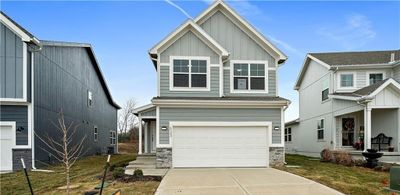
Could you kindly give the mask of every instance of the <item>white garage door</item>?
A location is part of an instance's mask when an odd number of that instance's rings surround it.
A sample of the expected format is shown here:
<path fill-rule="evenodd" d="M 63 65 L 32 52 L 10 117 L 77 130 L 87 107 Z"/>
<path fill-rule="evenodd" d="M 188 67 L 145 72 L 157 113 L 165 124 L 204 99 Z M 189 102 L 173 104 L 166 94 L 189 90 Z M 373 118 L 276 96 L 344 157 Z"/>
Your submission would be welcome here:
<path fill-rule="evenodd" d="M 205 126 L 189 127 L 177 126 L 173 128 L 173 138 L 172 159 L 174 167 L 268 167 L 268 139 L 267 127 L 253 126 L 248 127 L 244 126 Z"/>
<path fill-rule="evenodd" d="M 1 149 L 0 171 L 8 171 L 12 170 L 12 154 L 13 140 L 14 142 L 13 135 L 14 131 L 13 130 L 14 127 L 9 125 L 1 125 L 0 123 L 0 151 Z"/>

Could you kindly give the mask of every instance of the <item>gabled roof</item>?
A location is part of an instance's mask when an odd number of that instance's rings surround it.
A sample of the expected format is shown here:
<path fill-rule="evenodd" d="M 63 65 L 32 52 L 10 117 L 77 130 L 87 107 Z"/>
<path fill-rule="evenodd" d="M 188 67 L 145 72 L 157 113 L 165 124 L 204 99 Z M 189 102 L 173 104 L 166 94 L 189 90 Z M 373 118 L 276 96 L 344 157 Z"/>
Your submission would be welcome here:
<path fill-rule="evenodd" d="M 235 11 L 228 5 L 222 0 L 217 0 L 212 4 L 204 11 L 198 16 L 195 18 L 195 22 L 200 25 L 202 23 L 211 15 L 215 13 L 216 10 L 222 10 L 227 12 L 233 16 L 238 22 L 239 23 L 242 30 L 250 35 L 261 47 L 269 52 L 273 51 L 274 52 L 279 56 L 279 62 L 277 63 L 282 63 L 289 58 L 270 41 L 258 31 Z"/>
<path fill-rule="evenodd" d="M 28 31 L 21 26 L 4 13 L 5 12 L 0 11 L 0 21 L 9 28 L 20 37 L 21 37 L 22 41 L 26 42 L 30 42 L 40 47 L 40 41 Z"/>
<path fill-rule="evenodd" d="M 387 87 L 387 86 L 392 85 L 400 91 L 400 83 L 392 78 L 388 78 L 386 79 L 376 83 L 357 90 L 353 92 L 347 93 L 333 93 L 329 95 L 331 97 L 336 99 L 355 100 L 357 101 L 362 100 L 366 100 L 371 99 L 381 91 Z"/>
<path fill-rule="evenodd" d="M 349 52 L 338 52 L 316 53 L 311 53 L 307 54 L 297 80 L 294 88 L 295 90 L 299 89 L 301 83 L 307 69 L 310 61 L 313 60 L 317 62 L 320 65 L 328 69 L 336 68 L 353 68 L 372 67 L 392 67 L 396 66 L 400 64 L 400 50 L 387 50 L 385 51 L 371 51 Z"/>
<path fill-rule="evenodd" d="M 93 62 L 94 67 L 97 75 L 104 90 L 108 100 L 110 104 L 114 106 L 116 109 L 120 109 L 121 107 L 114 101 L 112 97 L 109 89 L 107 85 L 104 77 L 101 70 L 93 49 L 91 45 L 91 44 L 86 43 L 66 42 L 54 41 L 50 41 L 40 40 L 44 47 L 45 46 L 67 47 L 78 47 L 85 48 L 89 55 L 89 56 Z"/>
<path fill-rule="evenodd" d="M 331 66 L 338 66 L 351 65 L 355 66 L 372 64 L 375 65 L 386 65 L 395 61 L 400 61 L 400 50 L 388 50 L 386 51 L 372 51 L 350 52 L 342 52 L 320 53 L 311 53 L 309 54 Z M 391 60 L 393 54 L 394 56 L 394 61 Z"/>
<path fill-rule="evenodd" d="M 149 52 L 151 58 L 155 57 L 156 59 L 158 54 L 159 54 L 163 51 L 176 40 L 180 38 L 182 36 L 188 31 L 186 30 L 190 30 L 204 42 L 212 49 L 217 53 L 225 57 L 229 56 L 229 52 L 224 48 L 216 41 L 191 19 L 189 19 L 181 25 L 171 33 L 165 38 L 153 47 Z M 156 66 L 156 60 L 152 59 L 155 66 Z"/>

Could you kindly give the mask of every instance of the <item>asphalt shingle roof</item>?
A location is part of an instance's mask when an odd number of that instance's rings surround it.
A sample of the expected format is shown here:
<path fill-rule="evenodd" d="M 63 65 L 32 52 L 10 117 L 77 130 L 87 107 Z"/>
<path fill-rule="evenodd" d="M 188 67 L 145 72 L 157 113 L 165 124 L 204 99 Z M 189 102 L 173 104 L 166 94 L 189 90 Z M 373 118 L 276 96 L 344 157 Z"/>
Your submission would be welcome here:
<path fill-rule="evenodd" d="M 343 65 L 353 65 L 382 64 L 386 64 L 390 62 L 392 53 L 394 53 L 395 57 L 394 61 L 399 61 L 400 59 L 400 50 L 389 50 L 385 51 L 375 51 L 353 52 L 343 52 L 321 53 L 311 53 L 309 54 L 330 65 L 338 66 Z"/>

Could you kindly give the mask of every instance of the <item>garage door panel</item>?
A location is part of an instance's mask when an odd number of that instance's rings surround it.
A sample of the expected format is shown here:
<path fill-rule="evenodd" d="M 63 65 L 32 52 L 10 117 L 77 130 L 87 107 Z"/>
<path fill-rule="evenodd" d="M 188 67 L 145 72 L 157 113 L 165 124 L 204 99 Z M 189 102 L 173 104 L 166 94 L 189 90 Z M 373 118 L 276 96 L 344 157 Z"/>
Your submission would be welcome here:
<path fill-rule="evenodd" d="M 268 146 L 267 127 L 173 127 L 173 166 L 176 167 L 253 167 L 260 166 L 265 167 L 268 163 Z"/>

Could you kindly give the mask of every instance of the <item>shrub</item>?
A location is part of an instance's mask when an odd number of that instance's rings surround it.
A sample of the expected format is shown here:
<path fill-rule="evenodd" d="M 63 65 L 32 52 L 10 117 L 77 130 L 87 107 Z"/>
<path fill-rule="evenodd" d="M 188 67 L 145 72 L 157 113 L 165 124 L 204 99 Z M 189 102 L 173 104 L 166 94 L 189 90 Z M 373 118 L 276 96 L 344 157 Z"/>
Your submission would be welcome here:
<path fill-rule="evenodd" d="M 354 162 L 350 154 L 346 151 L 342 150 L 337 150 L 339 151 L 335 151 L 334 154 L 335 161 L 338 165 L 339 164 L 347 166 L 353 166 L 354 164 Z"/>
<path fill-rule="evenodd" d="M 123 167 L 116 167 L 115 169 L 114 167 L 113 174 L 113 178 L 115 179 L 123 177 L 125 173 L 124 173 L 125 171 Z"/>
<path fill-rule="evenodd" d="M 354 160 L 354 165 L 356 166 L 360 166 L 361 167 L 365 165 L 366 161 L 361 159 L 356 159 L 358 160 Z"/>
<path fill-rule="evenodd" d="M 321 161 L 324 162 L 331 162 L 333 158 L 333 156 L 332 152 L 328 149 L 323 149 L 320 154 L 321 156 Z"/>
<path fill-rule="evenodd" d="M 140 169 L 135 169 L 134 174 L 134 176 L 138 177 L 142 177 L 143 175 L 143 171 Z"/>

